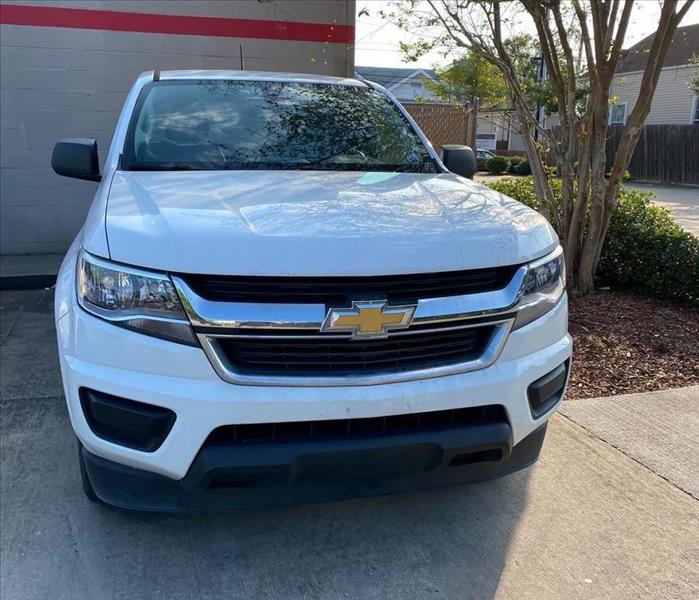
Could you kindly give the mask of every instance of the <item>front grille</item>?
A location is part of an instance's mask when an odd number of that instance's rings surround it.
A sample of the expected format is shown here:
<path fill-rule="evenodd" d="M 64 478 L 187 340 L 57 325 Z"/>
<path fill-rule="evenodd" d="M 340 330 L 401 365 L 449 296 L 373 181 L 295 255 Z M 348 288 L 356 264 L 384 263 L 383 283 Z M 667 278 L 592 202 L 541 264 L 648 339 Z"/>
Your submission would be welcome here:
<path fill-rule="evenodd" d="M 474 270 L 363 277 L 272 277 L 205 275 L 181 275 L 186 283 L 200 296 L 209 300 L 235 302 L 280 303 L 322 303 L 337 306 L 349 305 L 354 300 L 366 298 L 379 299 L 385 298 L 392 304 L 412 302 L 422 299 L 455 296 L 485 292 L 501 289 L 509 283 L 518 267 L 518 265 Z"/>
<path fill-rule="evenodd" d="M 235 336 L 215 339 L 222 354 L 235 372 L 250 375 L 312 375 L 319 376 L 370 375 L 380 373 L 394 373 L 463 363 L 480 358 L 494 331 L 495 325 L 487 323 L 475 326 L 455 326 L 451 322 L 448 327 L 437 329 L 410 328 L 405 332 L 396 332 L 383 339 L 353 340 L 344 336 L 322 335 L 310 335 L 291 338 L 280 335 L 270 335 L 255 337 Z"/>
<path fill-rule="evenodd" d="M 333 420 L 246 424 L 221 426 L 210 433 L 203 447 L 238 445 L 260 443 L 297 443 L 301 442 L 342 440 L 408 434 L 430 431 L 440 431 L 457 428 L 507 422 L 507 418 L 504 409 L 501 405 L 485 405 L 485 406 L 377 417 Z"/>

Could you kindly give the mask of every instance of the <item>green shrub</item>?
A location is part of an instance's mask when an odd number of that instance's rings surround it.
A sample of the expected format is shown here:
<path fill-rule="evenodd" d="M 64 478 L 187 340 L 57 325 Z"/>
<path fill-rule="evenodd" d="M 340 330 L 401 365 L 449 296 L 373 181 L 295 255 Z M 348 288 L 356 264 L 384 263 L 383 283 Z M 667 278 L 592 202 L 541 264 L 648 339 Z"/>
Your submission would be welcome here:
<path fill-rule="evenodd" d="M 531 174 L 531 169 L 529 161 L 525 159 L 520 161 L 516 168 L 516 174 L 526 176 Z"/>
<path fill-rule="evenodd" d="M 524 157 L 517 156 L 513 156 L 509 158 L 509 166 L 507 172 L 511 174 L 516 174 L 516 170 L 518 165 L 522 162 L 523 158 Z"/>
<path fill-rule="evenodd" d="M 699 238 L 681 228 L 666 209 L 653 204 L 651 193 L 622 188 L 618 197 L 618 205 L 612 216 L 596 276 L 599 283 L 630 289 L 658 297 L 674 298 L 699 304 Z M 509 178 L 490 183 L 490 187 L 527 205 L 542 212 L 542 203 L 536 194 L 532 177 L 515 179 Z M 552 179 L 554 194 L 560 198 L 561 190 L 561 180 Z"/>
<path fill-rule="evenodd" d="M 525 178 L 504 178 L 488 184 L 488 186 L 495 190 L 515 199 L 530 207 L 543 213 L 546 212 L 539 197 L 537 196 L 533 180 L 530 176 Z M 560 180 L 551 180 L 555 195 L 561 194 L 561 188 Z"/>
<path fill-rule="evenodd" d="M 618 205 L 612 217 L 600 260 L 597 276 L 601 281 L 636 290 L 660 297 L 671 297 L 699 304 L 699 238 L 686 231 L 679 226 L 667 210 L 652 203 L 653 194 L 626 189 L 620 193 Z"/>
<path fill-rule="evenodd" d="M 494 156 L 489 159 L 486 163 L 486 167 L 488 171 L 492 174 L 496 175 L 504 173 L 508 167 L 508 158 L 504 156 Z"/>

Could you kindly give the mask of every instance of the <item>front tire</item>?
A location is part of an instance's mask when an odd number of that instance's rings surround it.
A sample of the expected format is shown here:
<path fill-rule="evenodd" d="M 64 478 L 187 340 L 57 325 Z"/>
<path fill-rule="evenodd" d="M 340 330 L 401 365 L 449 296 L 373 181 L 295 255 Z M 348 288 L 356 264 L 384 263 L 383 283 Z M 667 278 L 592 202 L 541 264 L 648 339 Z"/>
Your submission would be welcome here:
<path fill-rule="evenodd" d="M 82 452 L 82 445 L 78 439 L 77 445 L 78 449 L 78 458 L 83 491 L 86 497 L 92 502 L 98 504 L 103 504 L 103 501 L 97 496 L 91 483 L 85 466 L 84 458 Z"/>

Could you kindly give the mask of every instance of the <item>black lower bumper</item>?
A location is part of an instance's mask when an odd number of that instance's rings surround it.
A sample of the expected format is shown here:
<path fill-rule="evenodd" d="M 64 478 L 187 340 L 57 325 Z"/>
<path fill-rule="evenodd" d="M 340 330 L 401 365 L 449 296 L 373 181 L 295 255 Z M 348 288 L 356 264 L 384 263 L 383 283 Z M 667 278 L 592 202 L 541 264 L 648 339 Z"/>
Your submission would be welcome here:
<path fill-rule="evenodd" d="M 485 425 L 406 435 L 339 441 L 220 447 L 205 447 L 199 453 L 185 478 L 176 480 L 109 461 L 82 450 L 86 470 L 96 494 L 108 504 L 132 509 L 181 512 L 291 505 L 367 496 L 372 496 L 481 481 L 505 475 L 528 466 L 537 460 L 546 433 L 546 424 L 512 447 L 510 426 L 505 422 Z"/>

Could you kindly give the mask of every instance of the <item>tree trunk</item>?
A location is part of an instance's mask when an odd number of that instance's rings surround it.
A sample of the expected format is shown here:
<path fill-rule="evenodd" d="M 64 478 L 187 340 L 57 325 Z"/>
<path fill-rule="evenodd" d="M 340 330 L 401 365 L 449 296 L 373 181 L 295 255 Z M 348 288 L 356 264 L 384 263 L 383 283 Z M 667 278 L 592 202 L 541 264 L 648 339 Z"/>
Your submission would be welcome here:
<path fill-rule="evenodd" d="M 606 184 L 605 172 L 606 166 L 606 153 L 605 149 L 607 128 L 608 110 L 608 98 L 606 94 L 597 94 L 593 101 L 594 102 L 590 136 L 591 142 L 590 177 L 590 188 L 588 197 L 589 215 L 588 220 L 578 264 L 577 275 L 574 282 L 575 292 L 580 295 L 586 295 L 594 289 L 594 273 L 598 242 L 605 228 L 604 223 Z"/>
<path fill-rule="evenodd" d="M 580 137 L 579 148 L 577 153 L 578 159 L 577 177 L 578 176 L 576 195 L 572 213 L 568 222 L 568 232 L 565 249 L 569 285 L 573 286 L 573 275 L 576 271 L 580 260 L 584 230 L 589 202 L 590 187 L 589 183 L 590 175 L 592 137 L 591 133 L 592 123 L 590 116 L 586 116 L 580 123 Z M 592 103 L 592 97 L 589 97 L 588 103 Z M 586 115 L 590 115 L 590 111 L 586 111 Z"/>
<path fill-rule="evenodd" d="M 530 124 L 531 114 L 527 105 L 520 101 L 521 93 L 517 86 L 517 82 L 510 77 L 506 77 L 507 83 L 511 90 L 516 112 L 520 125 L 521 134 L 525 145 L 525 149 L 536 191 L 538 197 L 544 200 L 549 212 L 548 219 L 556 225 L 561 225 L 556 209 L 556 200 L 545 170 L 543 161 L 537 149 L 532 132 L 532 128 Z"/>
<path fill-rule="evenodd" d="M 651 104 L 667 52 L 678 25 L 689 10 L 694 0 L 663 0 L 655 34 L 647 56 L 637 100 L 624 128 L 607 182 L 605 149 L 611 84 L 618 65 L 635 2 L 614 0 L 572 0 L 568 3 L 557 0 L 522 0 L 518 3 L 508 3 L 501 0 L 425 0 L 432 11 L 415 11 L 415 2 L 403 2 L 402 16 L 414 18 L 428 28 L 443 27 L 442 37 L 480 56 L 499 69 L 504 78 L 520 124 L 537 196 L 547 216 L 558 233 L 565 250 L 569 281 L 575 293 L 586 294 L 593 290 L 595 273 L 623 177 Z M 521 4 L 533 22 L 555 96 L 561 125 L 558 139 L 549 131 L 543 130 L 535 120 L 530 106 L 535 98 L 528 92 L 502 30 L 503 24 L 511 25 L 520 15 L 502 18 L 501 9 Z M 542 133 L 549 155 L 557 165 L 562 187 L 561 199 L 556 198 L 533 135 L 535 129 Z M 580 31 L 580 48 L 586 53 L 585 75 L 580 74 L 572 49 L 569 29 L 571 25 Z M 585 111 L 580 115 L 577 107 L 576 86 L 582 77 L 588 81 L 589 89 Z M 576 16 L 576 22 L 569 24 L 568 14 Z"/>

